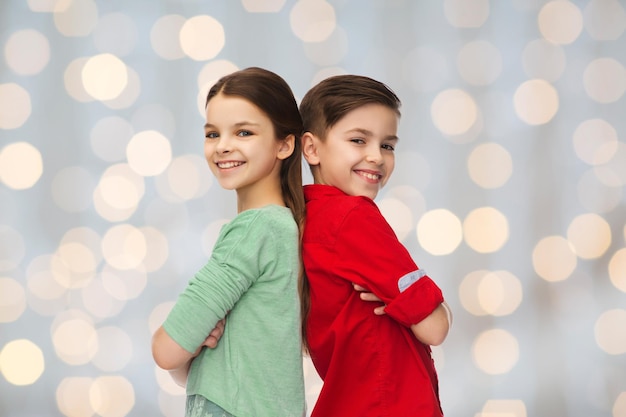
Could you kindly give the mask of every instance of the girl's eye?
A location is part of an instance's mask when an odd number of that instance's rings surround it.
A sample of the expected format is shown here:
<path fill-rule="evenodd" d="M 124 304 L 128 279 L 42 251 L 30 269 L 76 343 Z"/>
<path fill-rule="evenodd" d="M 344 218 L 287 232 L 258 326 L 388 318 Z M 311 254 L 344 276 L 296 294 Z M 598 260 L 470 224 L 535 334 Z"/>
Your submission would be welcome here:
<path fill-rule="evenodd" d="M 219 134 L 216 132 L 207 132 L 205 135 L 206 138 L 213 139 L 219 137 Z"/>
<path fill-rule="evenodd" d="M 381 147 L 386 150 L 393 151 L 395 150 L 395 147 L 393 145 L 387 144 L 383 144 Z"/>
<path fill-rule="evenodd" d="M 246 137 L 244 136 L 249 136 L 253 135 L 253 133 L 247 130 L 242 130 L 237 133 L 238 136 Z"/>

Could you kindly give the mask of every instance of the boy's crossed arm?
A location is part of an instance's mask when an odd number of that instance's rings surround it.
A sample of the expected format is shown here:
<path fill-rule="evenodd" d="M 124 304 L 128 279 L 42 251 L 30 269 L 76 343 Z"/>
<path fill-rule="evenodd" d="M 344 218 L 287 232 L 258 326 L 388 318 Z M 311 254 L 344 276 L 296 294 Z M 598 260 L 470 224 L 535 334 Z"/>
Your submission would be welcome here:
<path fill-rule="evenodd" d="M 443 343 L 452 324 L 452 316 L 450 308 L 445 301 L 435 308 L 432 313 L 418 323 L 411 325 L 411 330 L 416 338 L 421 342 L 428 345 L 437 346 Z M 361 292 L 360 297 L 363 301 L 378 302 L 383 302 L 378 296 L 367 289 L 357 284 L 353 284 L 354 289 Z M 374 314 L 379 315 L 385 315 L 385 305 L 374 307 Z"/>

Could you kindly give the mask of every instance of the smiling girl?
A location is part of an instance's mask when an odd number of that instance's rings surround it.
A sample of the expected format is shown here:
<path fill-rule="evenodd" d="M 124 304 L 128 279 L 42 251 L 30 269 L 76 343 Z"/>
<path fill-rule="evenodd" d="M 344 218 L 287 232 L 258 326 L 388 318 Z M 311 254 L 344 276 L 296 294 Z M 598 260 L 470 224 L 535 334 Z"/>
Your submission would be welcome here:
<path fill-rule="evenodd" d="M 281 77 L 264 69 L 248 68 L 223 77 L 210 90 L 207 96 L 204 152 L 211 171 L 223 188 L 236 191 L 238 215 L 222 228 L 208 263 L 191 279 L 163 324 L 153 335 L 153 356 L 159 366 L 186 380 L 187 390 L 186 416 L 241 417 L 304 416 L 305 408 L 301 347 L 298 283 L 301 269 L 299 239 L 304 213 L 302 186 L 300 138 L 302 123 L 292 91 Z M 210 336 L 215 328 L 224 330 L 218 345 Z M 221 326 L 228 313 L 227 326 Z"/>

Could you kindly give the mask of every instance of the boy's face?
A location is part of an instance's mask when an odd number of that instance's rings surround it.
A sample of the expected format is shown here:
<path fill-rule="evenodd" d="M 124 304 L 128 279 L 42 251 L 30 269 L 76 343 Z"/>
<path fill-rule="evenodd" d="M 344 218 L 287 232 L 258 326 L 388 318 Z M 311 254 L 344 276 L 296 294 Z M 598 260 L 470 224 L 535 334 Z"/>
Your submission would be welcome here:
<path fill-rule="evenodd" d="M 394 152 L 397 141 L 398 116 L 391 108 L 378 104 L 368 104 L 350 111 L 328 131 L 324 141 L 308 132 L 303 135 L 303 150 L 306 160 L 312 167 L 315 183 L 335 186 L 347 194 L 355 196 L 364 196 L 374 199 L 380 190 L 387 182 L 394 168 L 395 162 Z"/>

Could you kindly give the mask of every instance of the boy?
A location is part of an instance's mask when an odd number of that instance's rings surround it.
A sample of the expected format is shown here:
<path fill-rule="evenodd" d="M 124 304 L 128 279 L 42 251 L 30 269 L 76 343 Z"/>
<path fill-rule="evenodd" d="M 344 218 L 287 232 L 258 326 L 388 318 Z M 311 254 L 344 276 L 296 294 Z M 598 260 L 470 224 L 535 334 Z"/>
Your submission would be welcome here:
<path fill-rule="evenodd" d="M 417 416 L 422 417 L 443 416 L 439 401 L 437 376 L 428 346 L 442 344 L 449 329 L 450 317 L 440 289 L 414 262 L 405 247 L 401 244 L 373 201 L 393 172 L 400 100 L 387 86 L 370 78 L 352 75 L 340 75 L 323 80 L 306 94 L 300 106 L 305 132 L 302 138 L 303 154 L 311 169 L 315 184 L 305 186 L 306 218 L 302 249 L 308 289 L 302 291 L 303 325 L 308 351 L 324 383 L 311 417 Z M 386 305 L 372 312 L 369 304 L 362 301 L 372 295 L 357 292 L 354 288 L 370 292 Z"/>

